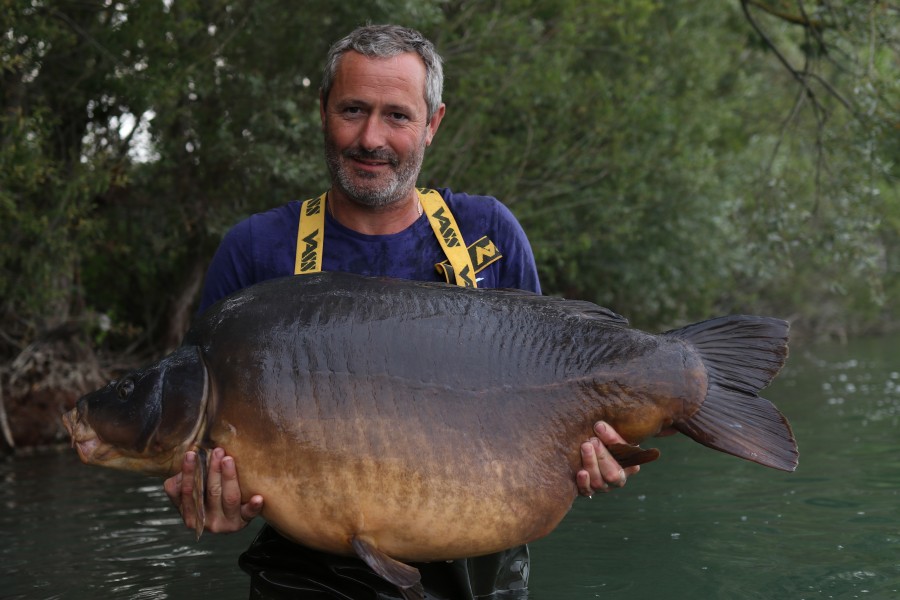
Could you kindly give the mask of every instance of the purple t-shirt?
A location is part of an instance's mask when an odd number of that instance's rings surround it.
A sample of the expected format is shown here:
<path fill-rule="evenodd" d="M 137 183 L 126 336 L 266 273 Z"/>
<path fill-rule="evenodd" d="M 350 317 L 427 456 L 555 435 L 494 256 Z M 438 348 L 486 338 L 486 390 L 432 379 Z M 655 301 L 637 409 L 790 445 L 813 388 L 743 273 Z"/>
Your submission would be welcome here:
<path fill-rule="evenodd" d="M 200 308 L 201 312 L 219 300 L 241 289 L 262 281 L 293 274 L 301 201 L 293 201 L 285 205 L 253 215 L 239 223 L 227 233 L 216 253 L 207 272 Z M 433 266 L 446 258 L 426 216 L 422 216 L 404 231 L 389 235 L 364 235 L 343 226 L 326 212 L 322 271 L 340 271 L 373 276 L 388 276 L 412 280 L 445 281 Z M 485 235 L 493 242 L 503 257 L 477 273 L 477 286 L 485 288 L 515 288 L 541 293 L 533 253 L 524 231 L 509 209 L 493 197 L 476 196 L 439 189 L 468 246 Z"/>

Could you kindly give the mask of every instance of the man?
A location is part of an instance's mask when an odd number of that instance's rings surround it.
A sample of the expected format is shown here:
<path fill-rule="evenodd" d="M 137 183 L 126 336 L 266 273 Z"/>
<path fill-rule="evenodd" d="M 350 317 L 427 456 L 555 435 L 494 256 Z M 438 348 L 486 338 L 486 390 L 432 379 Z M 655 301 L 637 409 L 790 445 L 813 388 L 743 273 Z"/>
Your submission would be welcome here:
<path fill-rule="evenodd" d="M 241 288 L 270 278 L 317 270 L 341 271 L 422 280 L 443 280 L 460 285 L 517 288 L 541 293 L 533 255 L 525 234 L 511 213 L 497 199 L 442 190 L 434 193 L 415 189 L 425 150 L 432 142 L 446 111 L 442 101 L 442 63 L 431 43 L 417 32 L 397 26 L 365 26 L 335 44 L 329 54 L 320 92 L 320 113 L 332 186 L 325 195 L 302 203 L 296 202 L 245 219 L 226 235 L 208 270 L 200 311 Z M 330 556 L 291 544 L 266 527 L 241 560 L 243 567 L 251 573 L 251 597 L 356 598 L 399 598 L 357 559 Z M 524 594 L 528 576 L 528 549 L 523 547 L 485 557 L 419 566 L 429 598 L 478 598 L 505 591 Z M 206 529 L 222 532 L 239 530 L 262 511 L 263 498 L 255 495 L 242 505 L 239 483 L 233 460 L 216 448 L 209 466 Z M 607 451 L 605 445 L 624 441 L 608 425 L 597 423 L 597 436 L 581 445 L 583 468 L 575 477 L 582 495 L 622 485 L 638 467 L 623 470 Z M 196 455 L 187 454 L 182 473 L 166 481 L 165 489 L 190 528 L 196 520 L 190 502 Z M 459 252 L 474 241 L 478 251 Z"/>

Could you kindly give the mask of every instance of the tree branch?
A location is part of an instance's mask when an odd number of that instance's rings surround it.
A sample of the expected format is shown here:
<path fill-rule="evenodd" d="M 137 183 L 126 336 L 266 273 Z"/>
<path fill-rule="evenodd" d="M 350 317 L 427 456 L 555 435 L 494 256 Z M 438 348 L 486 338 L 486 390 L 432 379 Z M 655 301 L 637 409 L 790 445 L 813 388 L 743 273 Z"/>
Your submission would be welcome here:
<path fill-rule="evenodd" d="M 781 17 L 779 13 L 773 11 L 756 0 L 741 0 L 742 9 L 748 22 L 770 50 L 774 53 L 778 60 L 798 82 L 806 92 L 816 108 L 824 113 L 827 112 L 819 100 L 810 84 L 810 80 L 814 80 L 856 117 L 860 117 L 851 103 L 845 98 L 828 82 L 805 67 L 802 71 L 792 66 L 788 60 L 775 43 L 765 32 L 751 13 L 750 6 L 759 7 L 766 13 Z M 810 29 L 816 29 L 811 25 L 806 25 Z M 806 22 L 815 23 L 807 18 Z M 805 20 L 801 17 L 799 23 Z M 789 20 L 790 23 L 797 20 Z"/>
<path fill-rule="evenodd" d="M 800 9 L 800 15 L 790 14 L 786 12 L 777 10 L 767 4 L 757 0 L 742 0 L 743 5 L 751 5 L 761 10 L 786 22 L 806 28 L 818 31 L 833 28 L 833 25 L 827 24 L 823 21 L 819 20 L 811 19 L 802 8 L 802 3 Z"/>

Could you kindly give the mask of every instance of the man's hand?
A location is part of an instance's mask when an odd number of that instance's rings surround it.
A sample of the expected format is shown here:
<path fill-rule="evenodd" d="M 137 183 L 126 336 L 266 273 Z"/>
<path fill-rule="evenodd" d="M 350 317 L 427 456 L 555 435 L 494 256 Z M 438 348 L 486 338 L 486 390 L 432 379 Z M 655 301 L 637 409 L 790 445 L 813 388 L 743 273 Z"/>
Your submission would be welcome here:
<path fill-rule="evenodd" d="M 603 421 L 599 421 L 594 426 L 594 430 L 597 436 L 582 444 L 581 448 L 582 464 L 583 468 L 576 474 L 576 482 L 580 495 L 591 497 L 595 491 L 605 492 L 609 491 L 610 487 L 623 487 L 629 476 L 635 474 L 640 470 L 640 466 L 634 466 L 623 469 L 607 450 L 606 446 L 619 443 L 627 443 L 612 427 Z"/>
<path fill-rule="evenodd" d="M 244 528 L 252 519 L 259 515 L 263 507 L 263 497 L 259 495 L 252 496 L 246 504 L 241 504 L 241 493 L 233 458 L 226 456 L 223 449 L 217 448 L 212 452 L 209 466 L 205 504 L 205 531 L 225 533 L 234 532 Z M 197 513 L 193 498 L 195 470 L 201 467 L 197 463 L 197 453 L 188 451 L 183 458 L 182 472 L 166 480 L 164 484 L 165 492 L 181 514 L 187 528 L 195 529 L 197 524 Z"/>

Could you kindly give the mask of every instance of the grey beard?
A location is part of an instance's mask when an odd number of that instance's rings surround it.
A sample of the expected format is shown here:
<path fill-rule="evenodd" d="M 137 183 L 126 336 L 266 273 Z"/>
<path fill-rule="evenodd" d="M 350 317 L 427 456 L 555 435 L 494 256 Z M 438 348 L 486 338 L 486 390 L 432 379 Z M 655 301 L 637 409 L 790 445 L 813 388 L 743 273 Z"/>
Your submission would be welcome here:
<path fill-rule="evenodd" d="M 414 188 L 423 161 L 425 148 L 424 137 L 417 150 L 405 163 L 401 163 L 393 152 L 386 150 L 367 152 L 357 148 L 352 148 L 340 153 L 326 134 L 325 139 L 326 162 L 331 175 L 332 183 L 339 186 L 352 200 L 362 205 L 374 208 L 384 208 L 405 197 L 408 192 Z M 355 182 L 342 158 L 353 158 L 358 157 L 381 160 L 387 160 L 394 170 L 390 179 L 384 186 L 367 185 Z M 374 181 L 375 177 L 368 174 L 357 174 L 357 178 L 366 178 Z"/>

